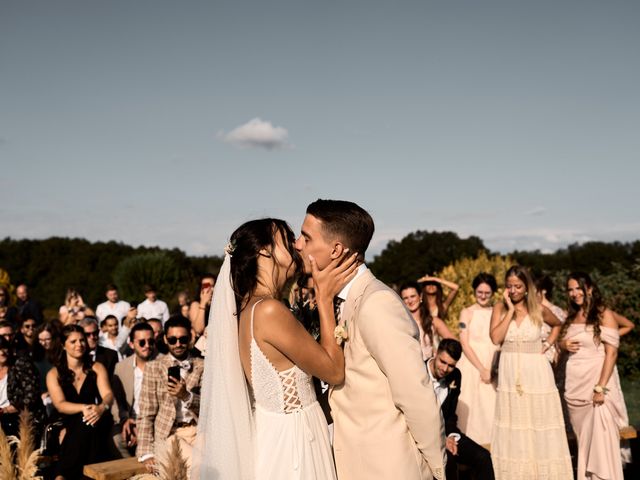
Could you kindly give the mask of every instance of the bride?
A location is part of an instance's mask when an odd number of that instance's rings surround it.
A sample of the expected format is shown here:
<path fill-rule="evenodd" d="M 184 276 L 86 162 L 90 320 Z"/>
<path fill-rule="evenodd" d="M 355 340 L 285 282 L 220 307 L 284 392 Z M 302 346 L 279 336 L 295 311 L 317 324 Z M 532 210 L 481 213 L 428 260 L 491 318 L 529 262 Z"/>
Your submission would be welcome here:
<path fill-rule="evenodd" d="M 261 219 L 245 223 L 232 234 L 215 289 L 210 316 L 198 436 L 196 444 L 192 478 L 253 480 L 264 479 L 335 479 L 336 475 L 325 418 L 315 397 L 311 375 L 334 385 L 344 381 L 344 356 L 334 336 L 336 325 L 332 299 L 356 273 L 356 255 L 342 256 L 320 272 L 311 258 L 320 321 L 321 341 L 317 343 L 280 300 L 282 290 L 288 281 L 301 273 L 302 261 L 295 249 L 293 232 L 283 220 Z"/>

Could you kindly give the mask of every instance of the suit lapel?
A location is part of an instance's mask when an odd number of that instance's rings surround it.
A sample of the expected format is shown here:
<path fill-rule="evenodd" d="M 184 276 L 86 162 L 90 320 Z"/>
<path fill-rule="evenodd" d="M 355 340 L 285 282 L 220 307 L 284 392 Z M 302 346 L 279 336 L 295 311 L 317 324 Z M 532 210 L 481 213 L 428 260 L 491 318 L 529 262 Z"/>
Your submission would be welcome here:
<path fill-rule="evenodd" d="M 346 322 L 349 338 L 352 338 L 354 331 L 355 312 L 363 295 L 365 290 L 369 283 L 375 279 L 371 271 L 367 269 L 367 270 L 354 280 L 345 302 L 342 314 L 342 318 Z"/>

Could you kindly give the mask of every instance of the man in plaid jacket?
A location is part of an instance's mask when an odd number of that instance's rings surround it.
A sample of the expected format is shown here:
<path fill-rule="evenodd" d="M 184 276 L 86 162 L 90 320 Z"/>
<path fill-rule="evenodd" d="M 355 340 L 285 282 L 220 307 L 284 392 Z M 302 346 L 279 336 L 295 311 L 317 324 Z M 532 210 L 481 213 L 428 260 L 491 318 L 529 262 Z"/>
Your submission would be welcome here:
<path fill-rule="evenodd" d="M 136 453 L 140 462 L 146 464 L 148 471 L 154 471 L 157 453 L 161 455 L 175 437 L 179 440 L 182 453 L 190 466 L 192 447 L 196 437 L 200 398 L 200 391 L 204 363 L 202 359 L 190 357 L 189 352 L 191 341 L 191 326 L 189 320 L 181 316 L 173 316 L 165 323 L 165 341 L 170 352 L 163 357 L 148 363 L 145 368 L 140 396 L 140 413 L 137 424 L 138 430 L 138 447 Z M 180 371 L 180 379 L 169 378 L 169 368 L 178 366 Z"/>

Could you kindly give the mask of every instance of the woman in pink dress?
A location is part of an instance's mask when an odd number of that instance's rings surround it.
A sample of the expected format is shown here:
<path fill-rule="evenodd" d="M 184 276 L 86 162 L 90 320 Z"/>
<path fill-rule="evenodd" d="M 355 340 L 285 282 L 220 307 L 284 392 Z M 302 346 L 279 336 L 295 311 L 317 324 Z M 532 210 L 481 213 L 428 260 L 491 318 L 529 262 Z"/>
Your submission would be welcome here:
<path fill-rule="evenodd" d="M 587 273 L 577 272 L 569 275 L 567 282 L 569 305 L 567 320 L 562 330 L 560 346 L 571 353 L 567 362 L 564 397 L 566 401 L 572 426 L 577 438 L 578 448 L 577 480 L 624 479 L 620 449 L 619 428 L 626 425 L 628 420 L 616 367 L 619 338 L 618 325 L 612 312 L 604 304 L 598 289 Z"/>

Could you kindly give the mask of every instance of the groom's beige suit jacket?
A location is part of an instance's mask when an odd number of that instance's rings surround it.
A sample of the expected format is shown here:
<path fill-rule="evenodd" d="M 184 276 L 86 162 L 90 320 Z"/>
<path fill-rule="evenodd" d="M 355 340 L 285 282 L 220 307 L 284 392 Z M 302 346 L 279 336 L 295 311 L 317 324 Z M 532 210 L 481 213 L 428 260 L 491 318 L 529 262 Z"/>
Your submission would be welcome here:
<path fill-rule="evenodd" d="M 353 281 L 343 306 L 341 318 L 346 322 L 348 337 L 344 345 L 345 363 L 345 383 L 330 390 L 330 402 L 334 424 L 334 449 L 338 478 L 342 480 L 407 480 L 444 479 L 444 427 L 440 410 L 423 360 L 418 337 L 418 329 L 410 314 L 396 293 L 374 277 L 370 270 L 366 270 Z"/>

